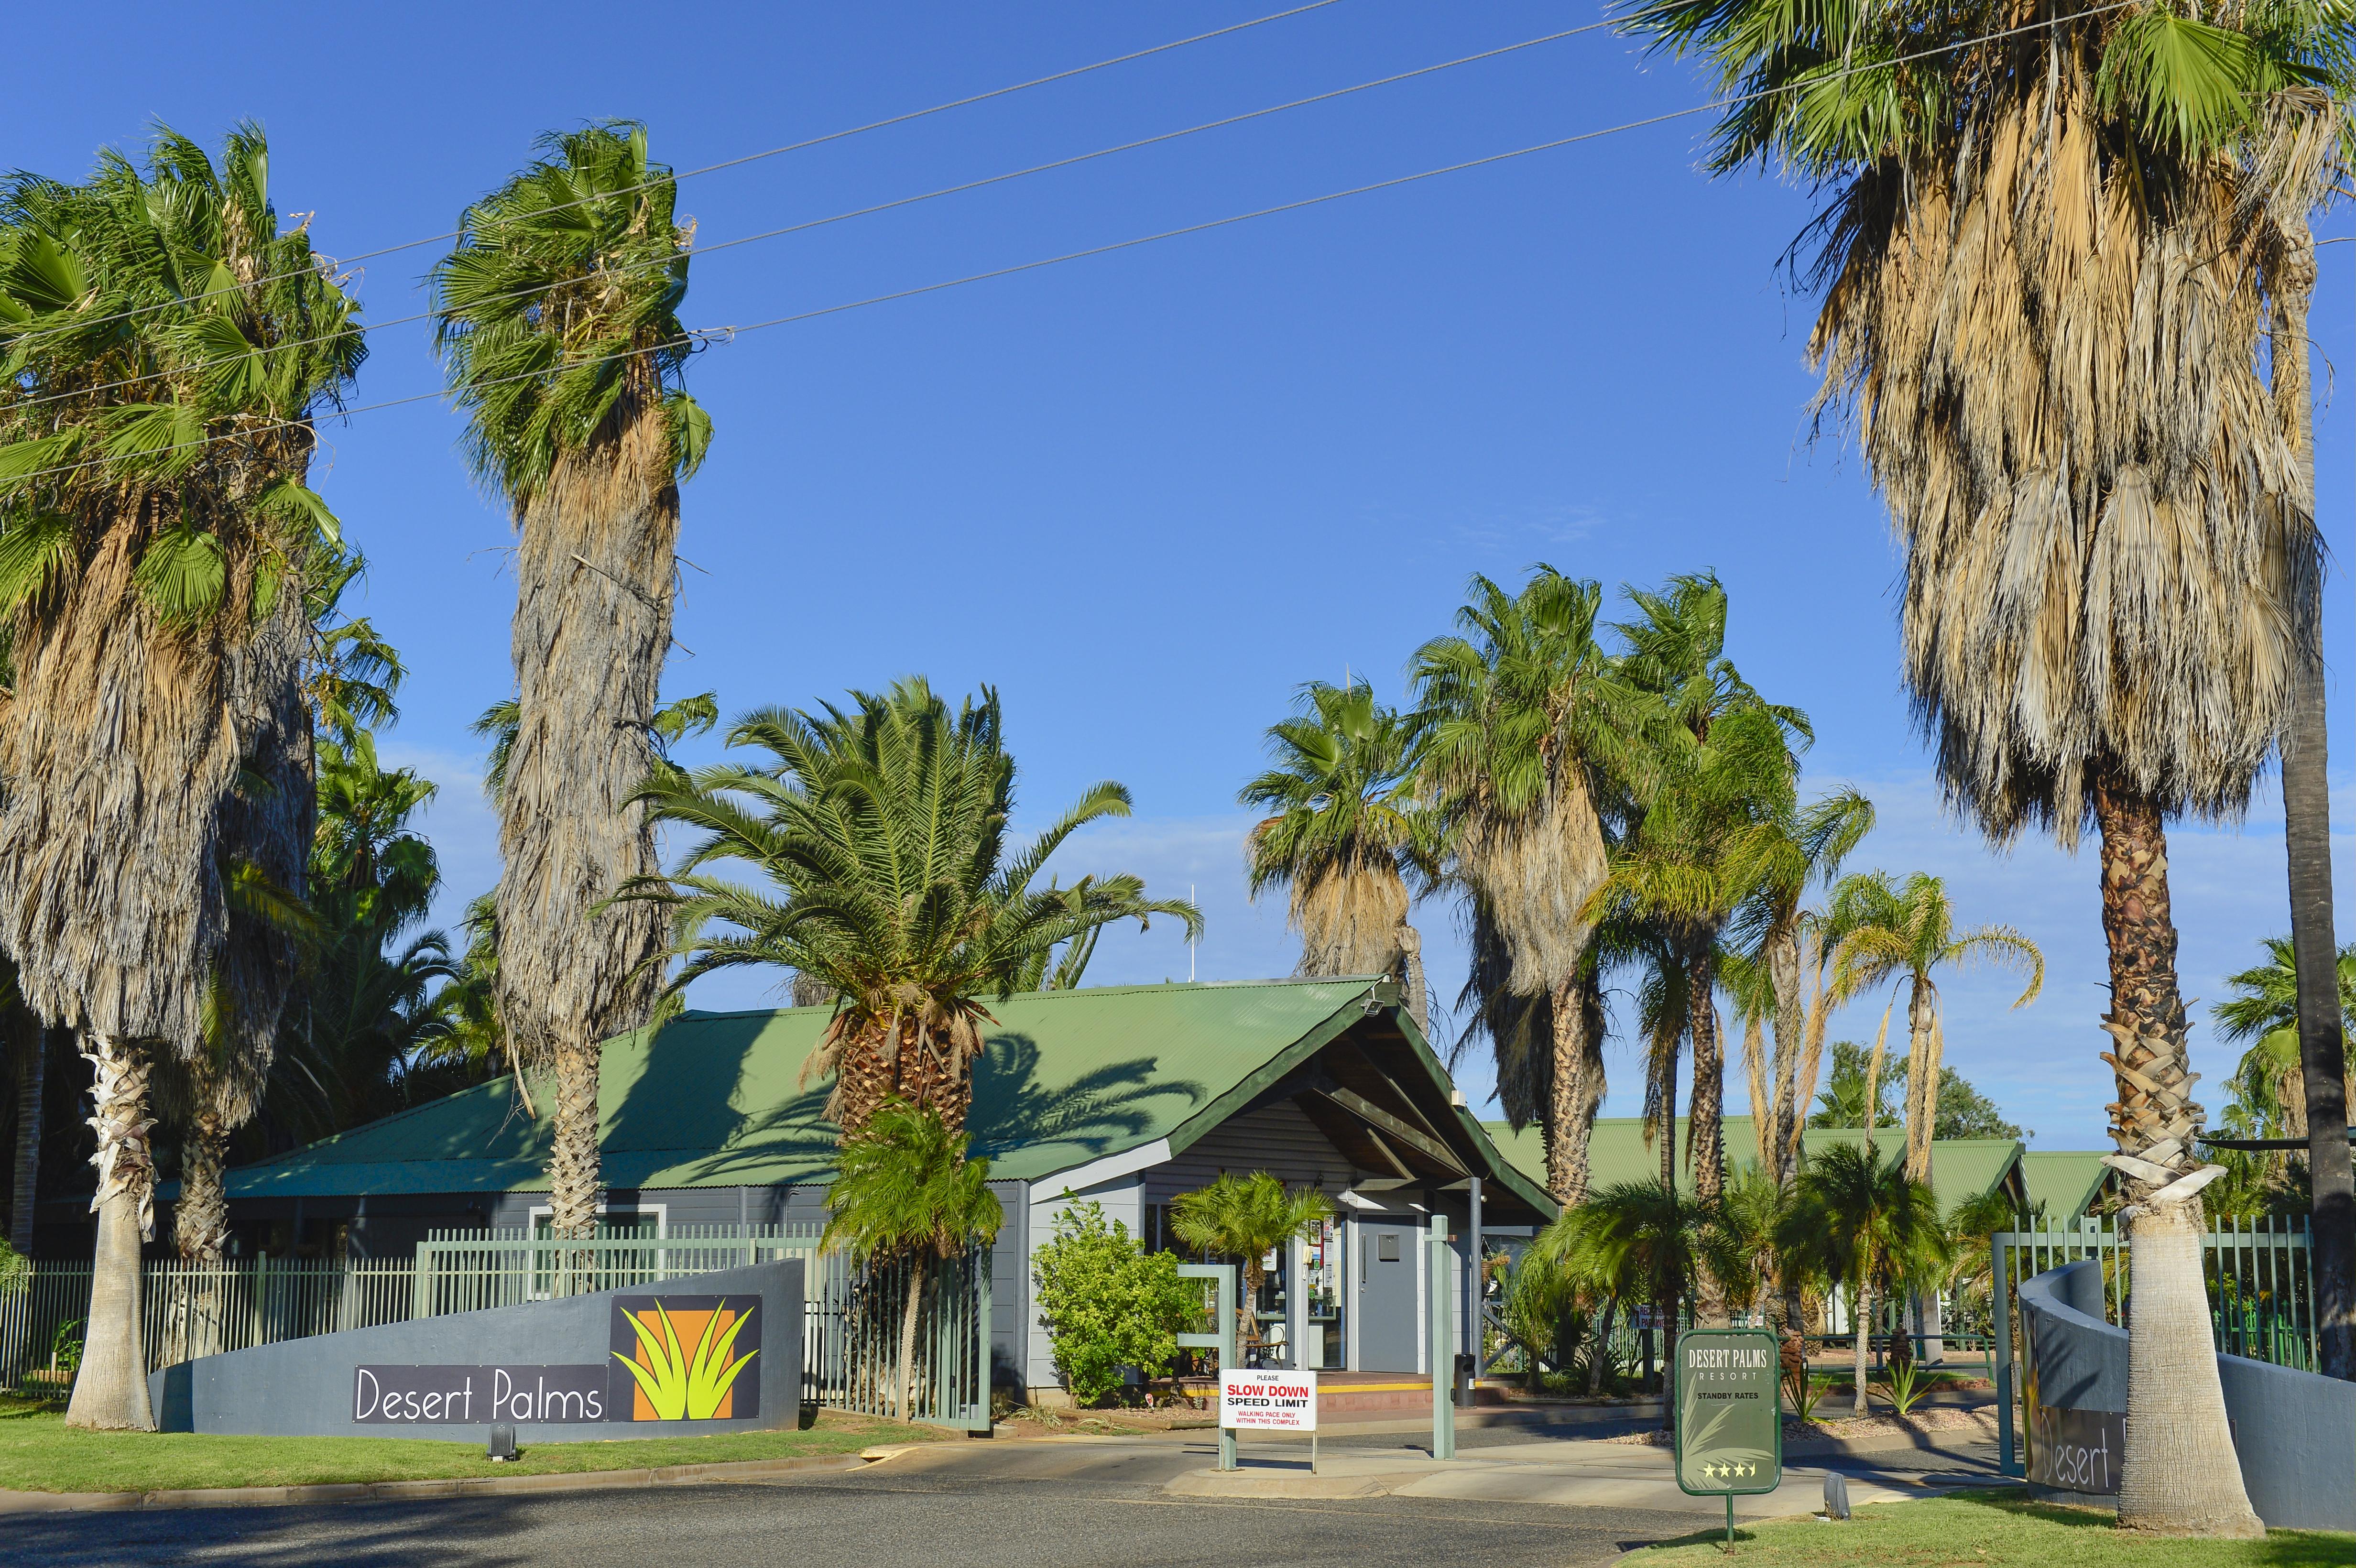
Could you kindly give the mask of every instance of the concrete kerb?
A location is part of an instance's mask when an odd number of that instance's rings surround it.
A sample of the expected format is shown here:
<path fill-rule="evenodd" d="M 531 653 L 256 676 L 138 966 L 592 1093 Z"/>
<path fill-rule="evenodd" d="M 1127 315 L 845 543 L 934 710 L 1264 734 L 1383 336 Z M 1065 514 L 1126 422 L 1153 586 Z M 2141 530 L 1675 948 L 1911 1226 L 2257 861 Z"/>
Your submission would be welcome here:
<path fill-rule="evenodd" d="M 912 1444 L 851 1454 L 509 1477 L 488 1477 L 249 1488 L 183 1488 L 90 1493 L 51 1493 L 0 1490 L 0 1514 L 201 1508 L 299 1506 L 360 1501 L 519 1495 L 753 1481 L 785 1474 L 855 1470 L 924 1445 Z"/>

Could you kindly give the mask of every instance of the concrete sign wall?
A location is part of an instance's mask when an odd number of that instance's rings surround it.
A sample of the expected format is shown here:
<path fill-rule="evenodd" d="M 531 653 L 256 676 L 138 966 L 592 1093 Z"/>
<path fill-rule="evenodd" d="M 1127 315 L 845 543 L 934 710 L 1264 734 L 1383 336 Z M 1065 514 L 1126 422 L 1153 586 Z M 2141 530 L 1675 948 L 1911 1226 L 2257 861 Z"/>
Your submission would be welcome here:
<path fill-rule="evenodd" d="M 680 1435 L 793 1425 L 799 1419 L 804 1264 L 797 1260 L 691 1275 L 662 1283 L 296 1339 L 178 1363 L 151 1374 L 151 1395 L 163 1430 L 294 1435 L 401 1435 L 481 1442 L 493 1424 L 513 1424 L 519 1443 Z"/>

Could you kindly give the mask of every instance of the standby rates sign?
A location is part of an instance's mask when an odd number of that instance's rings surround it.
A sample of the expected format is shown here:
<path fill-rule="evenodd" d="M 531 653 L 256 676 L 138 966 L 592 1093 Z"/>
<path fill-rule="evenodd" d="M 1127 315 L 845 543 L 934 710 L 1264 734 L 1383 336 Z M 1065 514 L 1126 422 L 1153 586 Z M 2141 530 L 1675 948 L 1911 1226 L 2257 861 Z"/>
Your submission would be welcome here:
<path fill-rule="evenodd" d="M 1220 1427 L 1309 1432 L 1316 1431 L 1316 1372 L 1239 1369 L 1221 1371 Z"/>
<path fill-rule="evenodd" d="M 1765 1330 L 1695 1329 L 1678 1337 L 1674 1362 L 1675 1442 L 1677 1481 L 1687 1494 L 1737 1496 L 1772 1492 L 1781 1482 L 1780 1356 L 1775 1336 Z"/>

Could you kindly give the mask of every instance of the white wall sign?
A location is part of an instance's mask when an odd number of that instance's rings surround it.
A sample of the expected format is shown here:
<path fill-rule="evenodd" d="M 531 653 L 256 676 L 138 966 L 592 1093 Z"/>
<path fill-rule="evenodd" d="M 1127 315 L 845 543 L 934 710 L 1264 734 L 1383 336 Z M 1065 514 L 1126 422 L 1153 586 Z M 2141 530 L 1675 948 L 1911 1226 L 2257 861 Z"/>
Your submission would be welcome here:
<path fill-rule="evenodd" d="M 1220 1427 L 1315 1432 L 1316 1428 L 1316 1372 L 1239 1369 L 1222 1372 L 1219 1419 Z"/>

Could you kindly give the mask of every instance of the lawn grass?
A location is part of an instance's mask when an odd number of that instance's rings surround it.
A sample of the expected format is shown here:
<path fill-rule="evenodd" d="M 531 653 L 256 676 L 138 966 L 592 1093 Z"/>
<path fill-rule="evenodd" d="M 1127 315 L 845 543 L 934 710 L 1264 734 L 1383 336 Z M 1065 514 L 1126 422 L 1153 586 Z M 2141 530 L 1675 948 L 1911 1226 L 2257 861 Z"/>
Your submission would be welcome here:
<path fill-rule="evenodd" d="M 57 1492 L 104 1492 L 450 1478 L 592 1471 L 845 1454 L 880 1444 L 931 1441 L 957 1435 L 941 1429 L 824 1411 L 811 1428 L 682 1437 L 534 1444 L 522 1446 L 517 1462 L 493 1465 L 479 1444 L 369 1437 L 283 1437 L 176 1434 L 104 1434 L 69 1429 L 56 1410 L 30 1411 L 0 1412 L 0 1489 Z"/>
<path fill-rule="evenodd" d="M 2108 1511 L 2035 1502 L 2016 1491 L 1990 1491 L 1859 1508 L 1851 1520 L 1837 1524 L 1808 1518 L 1737 1526 L 1733 1562 L 1746 1568 L 1802 1568 L 1837 1563 L 1845 1568 L 1933 1568 L 2060 1564 L 2071 1568 L 2344 1568 L 2356 1561 L 2356 1534 L 2276 1531 L 2262 1541 L 2177 1541 L 2122 1533 Z M 1687 1564 L 1726 1563 L 1721 1527 L 1630 1554 L 1623 1561 L 1632 1568 L 1684 1568 Z"/>

